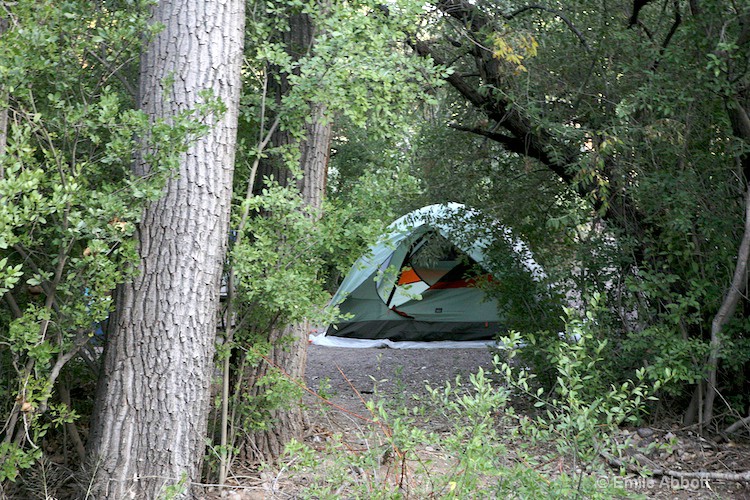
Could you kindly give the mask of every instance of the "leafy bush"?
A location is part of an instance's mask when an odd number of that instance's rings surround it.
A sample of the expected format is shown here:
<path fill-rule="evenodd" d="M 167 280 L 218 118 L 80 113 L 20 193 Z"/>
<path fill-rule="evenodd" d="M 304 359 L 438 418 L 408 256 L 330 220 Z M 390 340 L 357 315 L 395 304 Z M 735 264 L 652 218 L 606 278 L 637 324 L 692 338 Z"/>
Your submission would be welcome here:
<path fill-rule="evenodd" d="M 0 54 L 0 112 L 7 113 L 7 144 L 0 159 L 0 288 L 6 307 L 0 315 L 0 355 L 0 416 L 2 435 L 0 484 L 16 478 L 20 470 L 32 466 L 41 456 L 41 438 L 56 427 L 76 419 L 76 414 L 57 394 L 61 377 L 70 371 L 69 364 L 92 340 L 112 309 L 114 288 L 133 276 L 137 257 L 135 231 L 144 204 L 161 196 L 162 186 L 192 139 L 207 130 L 212 115 L 223 113 L 223 106 L 206 94 L 204 105 L 167 120 L 150 122 L 145 114 L 135 109 L 127 76 L 136 70 L 141 45 L 157 28 L 148 26 L 148 5 L 98 5 L 76 0 L 68 2 L 19 2 L 7 7 L 3 16 L 11 25 L 3 35 L 3 49 Z M 142 151 L 151 169 L 146 177 L 131 172 L 135 152 Z"/>
<path fill-rule="evenodd" d="M 514 332 L 505 338 L 505 360 L 495 355 L 495 372 L 502 380 L 494 381 L 481 369 L 464 384 L 459 378 L 441 388 L 428 388 L 432 407 L 403 407 L 390 410 L 382 399 L 367 404 L 372 419 L 359 438 L 366 447 L 355 450 L 339 435 L 333 436 L 321 451 L 297 441 L 289 445 L 283 460 L 283 473 L 306 476 L 305 498 L 337 498 L 343 495 L 355 498 L 443 497 L 448 498 L 609 498 L 629 495 L 614 481 L 601 481 L 611 473 L 598 456 L 603 450 L 618 457 L 629 443 L 618 444 L 612 438 L 621 424 L 636 422 L 662 382 L 648 383 L 645 369 L 637 370 L 635 380 L 619 385 L 607 385 L 607 379 L 599 372 L 606 343 L 594 340 L 589 323 L 569 321 L 566 336 L 546 357 L 557 375 L 550 391 L 534 384 L 535 376 L 529 369 L 517 366 L 524 338 Z M 419 426 L 424 414 L 441 416 L 451 429 L 444 433 L 428 432 Z M 511 403 L 514 397 L 535 401 L 535 410 L 528 414 L 516 411 Z M 443 457 L 434 463 L 428 457 Z"/>

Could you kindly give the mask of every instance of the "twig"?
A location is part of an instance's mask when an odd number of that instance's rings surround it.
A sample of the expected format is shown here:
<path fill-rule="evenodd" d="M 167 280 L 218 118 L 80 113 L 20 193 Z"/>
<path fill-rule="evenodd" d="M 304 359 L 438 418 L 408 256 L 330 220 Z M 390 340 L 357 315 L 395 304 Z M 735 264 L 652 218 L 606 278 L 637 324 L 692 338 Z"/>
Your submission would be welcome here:
<path fill-rule="evenodd" d="M 284 472 L 295 462 L 296 458 L 296 457 L 292 459 L 279 470 L 275 477 L 273 482 L 271 486 L 271 491 L 272 493 L 276 491 L 277 489 L 278 482 Z"/>

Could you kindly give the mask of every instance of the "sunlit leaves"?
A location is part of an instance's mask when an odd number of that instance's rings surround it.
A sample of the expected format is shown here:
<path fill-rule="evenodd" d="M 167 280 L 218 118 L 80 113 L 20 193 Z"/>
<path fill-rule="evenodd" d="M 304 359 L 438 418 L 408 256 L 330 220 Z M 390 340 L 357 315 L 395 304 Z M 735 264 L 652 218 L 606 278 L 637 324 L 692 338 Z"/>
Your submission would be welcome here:
<path fill-rule="evenodd" d="M 493 38 L 493 57 L 506 61 L 513 67 L 515 72 L 519 73 L 528 71 L 522 62 L 526 59 L 536 56 L 539 45 L 533 35 L 508 30 L 504 30 L 495 34 Z"/>

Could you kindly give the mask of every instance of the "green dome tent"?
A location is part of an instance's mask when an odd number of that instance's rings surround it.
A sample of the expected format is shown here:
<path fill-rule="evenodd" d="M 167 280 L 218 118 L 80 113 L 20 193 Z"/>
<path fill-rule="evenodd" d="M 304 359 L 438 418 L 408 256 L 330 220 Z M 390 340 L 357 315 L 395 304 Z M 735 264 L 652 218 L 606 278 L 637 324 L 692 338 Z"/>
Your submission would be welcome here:
<path fill-rule="evenodd" d="M 397 341 L 428 341 L 493 339 L 503 328 L 503 320 L 495 302 L 487 298 L 479 283 L 492 279 L 491 269 L 485 258 L 485 251 L 492 242 L 491 232 L 478 212 L 455 203 L 444 205 L 431 205 L 405 215 L 389 226 L 387 231 L 374 246 L 354 264 L 331 301 L 347 319 L 328 328 L 326 335 L 362 339 L 387 339 Z M 543 272 L 523 243 L 513 239 L 509 230 L 501 228 L 500 232 L 533 278 L 539 279 Z"/>

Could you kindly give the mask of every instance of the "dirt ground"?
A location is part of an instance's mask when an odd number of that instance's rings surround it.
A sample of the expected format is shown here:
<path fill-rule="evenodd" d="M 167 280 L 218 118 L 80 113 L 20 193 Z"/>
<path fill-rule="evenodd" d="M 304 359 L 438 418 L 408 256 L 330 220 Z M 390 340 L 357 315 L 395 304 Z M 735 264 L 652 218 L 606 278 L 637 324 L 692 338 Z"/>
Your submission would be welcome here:
<path fill-rule="evenodd" d="M 370 398 L 376 392 L 388 399 L 396 396 L 408 400 L 415 396 L 423 398 L 426 394 L 425 385 L 429 383 L 433 387 L 441 387 L 447 382 L 453 383 L 458 375 L 464 380 L 481 367 L 486 371 L 492 371 L 492 354 L 488 348 L 460 349 L 407 349 L 371 348 L 358 349 L 318 346 L 309 344 L 307 357 L 306 380 L 308 387 L 316 392 L 321 390 L 330 396 L 330 400 L 352 411 L 366 411 L 359 396 Z"/>

